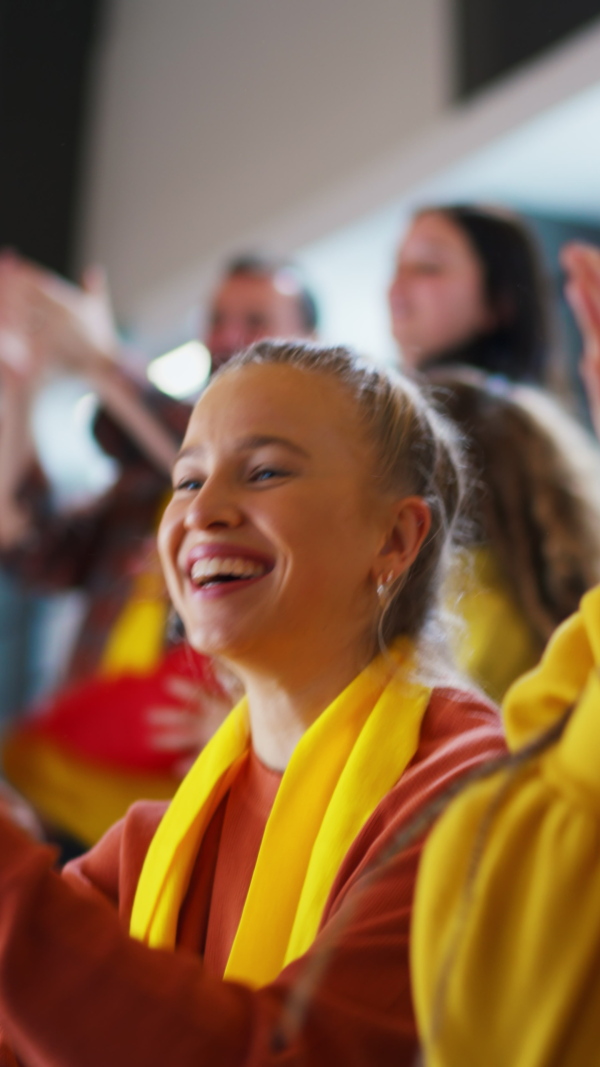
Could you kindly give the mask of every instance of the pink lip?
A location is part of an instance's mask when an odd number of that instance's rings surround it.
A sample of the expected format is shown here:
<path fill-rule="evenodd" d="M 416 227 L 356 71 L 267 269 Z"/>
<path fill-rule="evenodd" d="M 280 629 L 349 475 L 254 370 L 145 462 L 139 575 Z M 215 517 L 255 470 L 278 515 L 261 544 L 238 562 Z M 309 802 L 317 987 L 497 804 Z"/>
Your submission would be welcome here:
<path fill-rule="evenodd" d="M 210 587 L 199 587 L 190 582 L 192 595 L 204 599 L 213 599 L 229 595 L 260 581 L 274 569 L 274 559 L 256 550 L 234 544 L 205 542 L 194 546 L 187 555 L 184 570 L 190 580 L 193 565 L 198 559 L 213 558 L 234 558 L 249 559 L 263 564 L 266 568 L 265 573 L 245 579 L 239 579 L 234 582 Z"/>

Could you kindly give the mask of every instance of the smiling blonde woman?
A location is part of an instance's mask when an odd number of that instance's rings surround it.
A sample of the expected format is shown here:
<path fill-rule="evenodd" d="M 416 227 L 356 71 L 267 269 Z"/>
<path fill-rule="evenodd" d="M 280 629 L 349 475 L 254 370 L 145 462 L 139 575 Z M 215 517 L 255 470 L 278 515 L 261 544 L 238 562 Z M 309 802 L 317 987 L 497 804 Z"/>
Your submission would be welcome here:
<path fill-rule="evenodd" d="M 346 350 L 262 341 L 222 370 L 198 402 L 173 472 L 174 491 L 160 527 L 159 546 L 169 589 L 193 647 L 216 657 L 239 677 L 247 693 L 203 751 L 170 806 L 141 802 L 87 855 L 58 876 L 51 870 L 52 856 L 0 822 L 0 1020 L 6 1035 L 3 1064 L 12 1063 L 10 1046 L 24 1065 L 75 1067 L 222 1064 L 411 1064 L 416 1043 L 408 970 L 408 937 L 412 896 L 420 842 L 398 854 L 375 882 L 366 873 L 407 820 L 461 772 L 504 749 L 496 713 L 480 696 L 455 687 L 435 636 L 438 592 L 462 493 L 461 461 L 451 434 L 413 386 L 364 364 Z M 282 1010 L 329 936 L 336 916 L 343 920 L 328 967 L 295 1034 L 281 1031 Z"/>

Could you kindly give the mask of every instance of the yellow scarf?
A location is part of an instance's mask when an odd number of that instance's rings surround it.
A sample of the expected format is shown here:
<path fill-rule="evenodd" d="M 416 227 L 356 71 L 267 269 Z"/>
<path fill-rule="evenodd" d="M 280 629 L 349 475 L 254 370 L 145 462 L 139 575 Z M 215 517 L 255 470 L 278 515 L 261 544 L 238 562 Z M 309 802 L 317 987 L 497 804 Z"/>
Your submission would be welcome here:
<path fill-rule="evenodd" d="M 157 666 L 163 653 L 170 606 L 154 536 L 150 548 L 146 547 L 143 553 L 140 572 L 135 575 L 130 593 L 110 631 L 99 666 L 99 673 L 104 676 L 115 676 L 125 673 L 146 674 Z M 163 496 L 156 514 L 154 525 L 154 535 L 157 530 L 164 510 L 171 496 L 170 492 Z"/>
<path fill-rule="evenodd" d="M 430 689 L 410 680 L 410 643 L 402 638 L 394 644 L 390 656 L 377 656 L 317 719 L 300 740 L 285 771 L 263 837 L 244 908 L 224 975 L 257 988 L 275 979 L 285 965 L 302 955 L 314 940 L 332 884 L 346 852 L 373 811 L 403 773 L 418 748 L 421 723 L 430 699 Z M 250 744 L 247 704 L 245 698 L 236 706 L 198 758 L 174 798 L 151 843 L 138 883 L 130 925 L 131 935 L 155 948 L 174 948 L 179 912 L 203 834 L 218 804 L 227 791 Z"/>

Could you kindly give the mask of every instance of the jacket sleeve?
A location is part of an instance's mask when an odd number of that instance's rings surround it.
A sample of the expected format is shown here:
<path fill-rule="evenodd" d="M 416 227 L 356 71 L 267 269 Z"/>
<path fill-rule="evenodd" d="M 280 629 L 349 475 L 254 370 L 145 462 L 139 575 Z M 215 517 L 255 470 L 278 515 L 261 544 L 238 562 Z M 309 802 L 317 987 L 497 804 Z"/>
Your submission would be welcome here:
<path fill-rule="evenodd" d="M 52 591 L 75 587 L 84 584 L 90 563 L 95 557 L 95 551 L 110 504 L 110 491 L 87 506 L 70 512 L 58 513 L 51 508 L 48 486 L 40 469 L 35 467 L 26 480 L 19 495 L 30 516 L 30 532 L 20 544 L 0 552 L 0 561 L 28 585 L 42 591 Z"/>
<path fill-rule="evenodd" d="M 52 507 L 48 483 L 40 466 L 34 463 L 19 492 L 19 498 L 30 516 L 31 532 L 22 543 L 0 554 L 0 560 L 30 586 L 42 592 L 83 586 L 104 542 L 107 528 L 118 521 L 115 494 L 110 490 L 84 507 L 58 514 Z M 100 408 L 94 423 L 94 432 L 99 444 L 107 454 L 118 460 L 122 473 L 133 479 L 138 473 L 147 478 L 154 473 L 161 493 L 168 488 L 169 482 L 163 471 L 157 471 L 123 427 L 104 408 Z M 172 435 L 177 442 L 183 438 L 190 412 L 190 406 L 174 400 L 148 384 L 142 385 L 126 371 L 116 368 L 127 387 L 134 390 L 140 401 Z"/>
<path fill-rule="evenodd" d="M 188 950 L 159 952 L 131 939 L 111 902 L 111 885 L 94 886 L 92 869 L 61 878 L 52 868 L 52 854 L 28 841 L 15 829 L 2 822 L 0 829 L 0 1027 L 23 1067 L 128 1067 L 135 1062 L 151 1067 L 191 1067 L 201 1063 L 218 1063 L 224 1067 L 261 1067 L 282 1062 L 281 1052 L 271 1046 L 272 1034 L 288 992 L 303 967 L 302 960 L 288 967 L 274 984 L 258 991 L 220 980 L 206 972 L 199 957 Z M 411 1064 L 416 1044 L 405 963 L 412 889 L 420 848 L 413 848 L 377 887 L 376 902 L 362 901 L 329 968 L 327 978 L 316 991 L 303 1035 L 285 1054 L 285 1063 L 319 1065 L 333 1062 Z M 12 1064 L 6 1047 L 0 1065 Z"/>
<path fill-rule="evenodd" d="M 14 573 L 18 574 L 25 583 L 40 592 L 52 592 L 70 588 L 77 588 L 85 584 L 90 563 L 95 559 L 95 546 L 98 533 L 98 514 L 91 509 L 85 513 L 66 517 L 57 516 L 47 519 L 40 531 L 35 531 L 22 545 L 2 554 L 2 562 Z"/>

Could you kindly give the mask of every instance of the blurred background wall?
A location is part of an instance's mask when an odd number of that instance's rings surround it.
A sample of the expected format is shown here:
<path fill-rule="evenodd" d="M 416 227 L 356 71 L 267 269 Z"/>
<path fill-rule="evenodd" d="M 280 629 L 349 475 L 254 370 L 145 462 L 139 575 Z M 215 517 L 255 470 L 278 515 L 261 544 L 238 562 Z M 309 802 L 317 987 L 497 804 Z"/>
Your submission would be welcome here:
<path fill-rule="evenodd" d="M 598 216 L 597 194 L 582 203 L 581 188 L 562 181 L 561 194 L 548 205 L 547 180 L 561 181 L 542 158 L 533 180 L 504 147 L 504 180 L 490 183 L 490 168 L 474 182 L 448 174 L 459 164 L 477 167 L 477 154 L 597 82 L 600 65 L 599 0 L 500 2 L 496 0 L 306 0 L 301 4 L 261 0 L 246 5 L 238 0 L 113 0 L 105 5 L 102 33 L 98 34 L 77 253 L 80 264 L 96 258 L 108 266 L 120 315 L 148 338 L 161 334 L 208 289 L 216 264 L 231 251 L 263 244 L 290 252 L 335 235 L 344 249 L 330 270 L 340 281 L 330 289 L 321 255 L 313 265 L 333 304 L 351 293 L 341 317 L 334 315 L 333 333 L 345 327 L 358 343 L 385 353 L 387 323 L 367 309 L 362 293 L 379 291 L 390 261 L 373 234 L 373 255 L 369 254 L 368 218 L 389 209 L 380 226 L 395 242 L 404 201 L 421 195 L 445 196 L 444 181 L 454 178 L 447 195 L 483 196 L 592 220 Z M 351 285 L 349 264 L 361 261 L 360 280 Z M 577 173 L 573 146 L 563 149 Z M 347 228 L 358 225 L 354 240 Z"/>
<path fill-rule="evenodd" d="M 146 295 L 230 249 L 260 237 L 263 231 L 325 190 L 332 189 L 373 159 L 416 136 L 440 116 L 450 95 L 447 13 L 445 0 L 369 0 L 302 0 L 301 4 L 278 0 L 114 0 L 107 10 L 102 51 L 99 57 L 79 257 L 100 259 L 109 266 L 121 312 L 127 316 L 143 305 Z"/>
<path fill-rule="evenodd" d="M 578 337 L 567 309 L 560 303 L 561 277 L 557 256 L 561 242 L 577 234 L 600 242 L 600 0 L 327 0 L 0 0 L 0 242 L 74 278 L 92 261 L 106 266 L 120 323 L 140 364 L 202 331 L 201 314 L 223 259 L 233 253 L 261 250 L 295 255 L 321 298 L 323 340 L 353 343 L 380 360 L 393 359 L 385 295 L 400 231 L 415 206 L 451 200 L 494 201 L 526 213 L 542 244 L 559 314 L 557 344 L 576 392 Z M 59 497 L 73 502 L 104 489 L 114 476 L 114 466 L 92 443 L 89 428 L 94 401 L 85 382 L 50 380 L 38 399 L 35 427 L 41 454 Z M 0 600 L 12 605 L 5 620 L 31 608 L 0 574 Z M 0 706 L 15 707 L 18 677 L 10 692 L 0 692 Z M 0 645 L 12 642 L 17 626 L 0 624 Z M 23 656 L 8 651 L 22 675 Z"/>
<path fill-rule="evenodd" d="M 5 160 L 0 215 L 0 239 L 61 270 L 76 273 L 93 260 L 107 266 L 120 322 L 149 357 L 196 332 L 197 316 L 224 255 L 256 247 L 296 254 L 322 293 L 324 337 L 353 341 L 383 360 L 392 354 L 383 296 L 399 231 L 413 205 L 435 200 L 471 198 L 507 202 L 531 215 L 547 247 L 549 273 L 555 272 L 556 224 L 565 235 L 572 225 L 593 236 L 600 222 L 600 0 L 411 0 L 252 0 L 0 0 L 0 135 Z"/>

